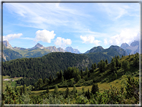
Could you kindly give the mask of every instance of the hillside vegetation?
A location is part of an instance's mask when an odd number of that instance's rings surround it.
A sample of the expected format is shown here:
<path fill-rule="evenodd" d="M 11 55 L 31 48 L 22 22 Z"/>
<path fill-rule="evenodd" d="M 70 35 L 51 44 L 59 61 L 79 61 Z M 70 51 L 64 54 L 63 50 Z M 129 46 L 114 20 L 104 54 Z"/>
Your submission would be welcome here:
<path fill-rule="evenodd" d="M 86 67 L 90 67 L 92 63 L 90 59 L 84 55 L 74 54 L 66 52 L 67 53 L 57 52 L 53 52 L 55 53 L 50 53 L 40 58 L 25 58 L 8 61 L 4 62 L 3 65 L 3 76 L 8 75 L 13 78 L 14 77 L 25 77 L 22 82 L 22 84 L 31 85 L 29 84 L 33 85 L 34 82 L 37 81 L 38 78 L 43 78 L 41 79 L 48 78 L 50 77 L 48 76 L 52 76 L 49 78 L 53 78 L 56 77 L 56 73 L 61 70 L 67 69 L 69 67 L 76 67 L 80 69 L 85 69 Z"/>
<path fill-rule="evenodd" d="M 119 56 L 113 57 L 110 64 L 107 60 L 101 60 L 98 64 L 94 63 L 91 66 L 91 68 L 86 67 L 85 71 L 81 69 L 81 70 L 76 67 L 69 67 L 56 73 L 56 78 L 52 78 L 50 75 L 49 78 L 39 78 L 34 84 L 27 87 L 24 85 L 20 87 L 11 88 L 7 86 L 4 93 L 3 94 L 3 103 L 9 104 L 12 103 L 21 103 L 26 104 L 24 103 L 37 104 L 138 104 L 139 102 L 139 80 L 138 82 L 139 74 L 139 54 L 134 54 L 136 55 L 123 56 L 121 59 Z M 110 83 L 113 86 L 109 86 Z M 46 55 L 43 59 L 47 57 Z M 17 81 L 17 85 L 18 83 L 20 81 Z M 9 96 L 11 97 L 6 97 Z"/>

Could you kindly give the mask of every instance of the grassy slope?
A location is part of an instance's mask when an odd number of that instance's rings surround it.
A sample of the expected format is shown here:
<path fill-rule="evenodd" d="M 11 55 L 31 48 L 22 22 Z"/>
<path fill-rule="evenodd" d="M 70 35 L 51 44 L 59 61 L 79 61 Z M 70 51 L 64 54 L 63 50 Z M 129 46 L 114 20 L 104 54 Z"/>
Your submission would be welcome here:
<path fill-rule="evenodd" d="M 82 89 L 83 87 L 85 92 L 86 91 L 89 89 L 91 92 L 92 85 L 84 86 L 82 85 L 86 82 L 90 82 L 91 85 L 91 83 L 95 77 L 97 77 L 95 78 L 102 80 L 99 82 L 97 82 L 99 87 L 100 92 L 104 92 L 102 91 L 110 89 L 110 86 L 113 86 L 118 88 L 119 89 L 122 87 L 120 86 L 124 86 L 126 82 L 126 77 L 127 75 L 131 75 L 131 76 L 135 78 L 133 79 L 139 79 L 139 69 L 137 68 L 135 68 L 131 66 L 130 69 L 130 71 L 125 73 L 124 74 L 124 70 L 122 69 L 117 70 L 118 74 L 118 78 L 114 80 L 110 80 L 110 78 L 111 78 L 115 75 L 111 75 L 109 71 L 111 70 L 109 69 L 108 68 L 105 72 L 101 73 L 100 74 L 99 69 L 96 69 L 93 74 L 92 72 L 91 75 L 88 81 L 83 82 L 81 87 L 76 87 L 77 91 L 82 91 Z M 129 56 L 126 56 L 121 59 L 121 62 L 125 60 L 129 61 L 132 65 L 133 63 L 133 55 L 131 55 L 129 59 Z M 32 91 L 33 94 L 38 94 L 45 91 L 46 90 L 41 90 L 37 91 Z M 64 91 L 67 89 L 65 88 L 58 88 L 58 91 Z M 73 87 L 69 87 L 69 90 L 72 91 Z M 54 91 L 54 89 L 50 89 L 50 93 L 52 91 Z M 56 84 L 54 85 L 59 85 L 60 83 Z M 83 78 L 85 79 L 86 77 L 84 76 Z M 79 83 L 74 84 L 76 85 Z"/>

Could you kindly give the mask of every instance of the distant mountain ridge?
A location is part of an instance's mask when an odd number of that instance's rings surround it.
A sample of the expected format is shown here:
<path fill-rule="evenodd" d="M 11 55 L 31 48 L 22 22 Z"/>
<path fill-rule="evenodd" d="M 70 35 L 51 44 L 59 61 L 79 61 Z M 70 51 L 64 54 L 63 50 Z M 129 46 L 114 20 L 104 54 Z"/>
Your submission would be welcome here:
<path fill-rule="evenodd" d="M 34 57 L 32 58 L 37 57 L 41 57 L 49 53 L 54 52 L 66 52 L 77 53 L 81 53 L 76 49 L 72 49 L 74 48 L 70 47 L 71 51 L 70 50 L 65 50 L 59 47 L 60 48 L 57 48 L 54 46 L 45 47 L 39 43 L 37 43 L 34 47 L 30 48 L 26 49 L 28 48 L 14 47 L 12 47 L 9 43 L 8 41 L 3 41 L 3 47 L 4 51 L 3 56 L 3 61 L 6 61 L 15 59 L 24 57 L 27 58 Z M 17 55 L 17 57 L 15 56 L 13 56 L 13 55 Z M 9 54 L 12 53 L 14 54 Z M 68 49 L 68 47 L 66 48 Z M 12 55 L 13 57 L 12 59 Z"/>
<path fill-rule="evenodd" d="M 79 50 L 75 49 L 74 49 L 71 47 L 66 47 L 65 51 L 68 52 L 79 54 L 80 53 Z"/>
<path fill-rule="evenodd" d="M 90 53 L 102 52 L 106 52 L 112 49 L 117 51 L 118 53 L 123 55 L 127 55 L 127 52 L 126 54 L 125 50 L 118 46 L 113 45 L 112 44 L 109 48 L 105 49 L 101 46 L 94 47 L 89 50 L 85 52 L 85 54 Z"/>
<path fill-rule="evenodd" d="M 102 46 L 97 46 L 99 47 L 94 47 L 86 52 L 84 53 L 91 53 L 98 52 L 102 52 L 104 50 Z"/>
<path fill-rule="evenodd" d="M 139 48 L 139 41 L 135 41 L 131 43 L 130 46 L 126 43 L 122 43 L 121 45 L 121 49 L 122 48 L 128 53 L 126 54 L 131 54 L 140 53 L 139 50 L 140 46 Z"/>
<path fill-rule="evenodd" d="M 127 55 L 127 52 L 123 49 L 121 47 L 112 45 L 113 46 L 108 47 L 110 48 L 104 49 L 100 46 L 91 48 L 91 49 L 84 53 L 85 55 L 89 57 L 92 61 L 93 63 L 97 63 L 101 60 L 106 60 L 107 59 L 110 64 L 112 58 L 116 56 L 120 56 L 121 58 L 122 55 L 125 56 Z"/>

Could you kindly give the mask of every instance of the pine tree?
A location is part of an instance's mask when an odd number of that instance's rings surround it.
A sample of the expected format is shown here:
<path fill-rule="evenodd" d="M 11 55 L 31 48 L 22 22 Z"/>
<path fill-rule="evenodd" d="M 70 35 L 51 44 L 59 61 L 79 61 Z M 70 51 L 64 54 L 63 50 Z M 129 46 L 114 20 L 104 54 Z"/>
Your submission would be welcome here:
<path fill-rule="evenodd" d="M 89 71 L 88 69 L 87 66 L 85 72 L 87 76 Z"/>
<path fill-rule="evenodd" d="M 68 86 L 67 86 L 65 98 L 67 98 L 69 95 L 69 90 Z"/>
<path fill-rule="evenodd" d="M 123 68 L 125 72 L 129 70 L 130 68 L 129 62 L 127 61 L 123 61 L 122 64 L 122 68 Z"/>
<path fill-rule="evenodd" d="M 111 71 L 114 72 L 116 71 L 116 63 L 114 59 L 114 57 L 111 61 Z"/>
<path fill-rule="evenodd" d="M 91 71 L 92 73 L 95 69 L 94 64 L 92 64 L 90 72 Z"/>
<path fill-rule="evenodd" d="M 74 84 L 73 89 L 73 93 L 77 92 L 76 91 L 76 88 Z"/>
<path fill-rule="evenodd" d="M 82 86 L 82 91 L 84 94 L 84 88 Z"/>
<path fill-rule="evenodd" d="M 40 89 L 41 88 L 43 84 L 43 80 L 40 78 L 37 83 L 38 88 Z"/>
<path fill-rule="evenodd" d="M 49 86 L 47 86 L 46 93 L 50 92 L 49 91 Z"/>
<path fill-rule="evenodd" d="M 59 93 L 58 92 L 58 86 L 56 84 L 54 91 L 55 94 Z"/>
<path fill-rule="evenodd" d="M 105 61 L 106 64 L 108 64 L 107 58 Z"/>
<path fill-rule="evenodd" d="M 62 84 L 64 81 L 64 77 L 62 75 Z"/>
<path fill-rule="evenodd" d="M 24 84 L 23 88 L 23 92 L 25 95 L 27 91 L 26 84 Z"/>
<path fill-rule="evenodd" d="M 92 88 L 91 93 L 95 94 L 97 94 L 95 93 L 99 91 L 98 84 L 93 83 L 93 84 Z"/>
<path fill-rule="evenodd" d="M 95 70 L 97 66 L 95 62 L 94 65 L 94 70 Z"/>
<path fill-rule="evenodd" d="M 81 78 L 82 77 L 78 74 L 77 73 L 76 82 L 78 82 Z"/>
<path fill-rule="evenodd" d="M 81 79 L 83 76 L 83 70 L 81 69 L 80 73 L 81 71 Z"/>

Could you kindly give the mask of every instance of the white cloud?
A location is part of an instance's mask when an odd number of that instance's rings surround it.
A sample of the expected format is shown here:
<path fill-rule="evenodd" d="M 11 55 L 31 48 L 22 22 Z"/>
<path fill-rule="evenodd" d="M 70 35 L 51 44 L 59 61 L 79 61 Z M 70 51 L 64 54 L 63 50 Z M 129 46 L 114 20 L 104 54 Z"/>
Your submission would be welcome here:
<path fill-rule="evenodd" d="M 54 39 L 54 38 L 56 34 L 54 34 L 54 31 L 50 31 L 52 32 L 45 30 L 38 30 L 36 33 L 35 41 L 38 41 L 36 42 L 40 41 L 47 42 L 47 43 L 51 43 L 51 40 Z"/>
<path fill-rule="evenodd" d="M 137 30 L 133 29 L 130 29 L 126 28 L 122 30 L 121 31 L 120 33 L 115 35 L 115 36 L 110 37 L 109 44 L 112 45 L 121 45 L 123 43 L 128 43 L 129 44 L 135 40 L 139 40 L 139 36 L 140 38 L 139 33 Z"/>
<path fill-rule="evenodd" d="M 95 39 L 93 35 L 86 36 L 82 36 L 82 34 L 80 37 L 83 41 L 83 43 L 93 43 L 97 46 L 101 44 L 98 44 L 102 41 L 96 40 Z"/>
<path fill-rule="evenodd" d="M 57 37 L 54 43 L 56 45 L 63 48 L 67 45 L 71 45 L 72 42 L 71 39 L 65 39 L 61 37 Z"/>
<path fill-rule="evenodd" d="M 106 39 L 104 39 L 104 44 L 107 45 L 108 44 L 108 40 Z"/>
<path fill-rule="evenodd" d="M 23 34 L 21 33 L 17 33 L 19 34 L 10 34 L 6 36 L 3 36 L 3 40 L 7 40 L 7 41 L 17 38 L 21 37 Z"/>

